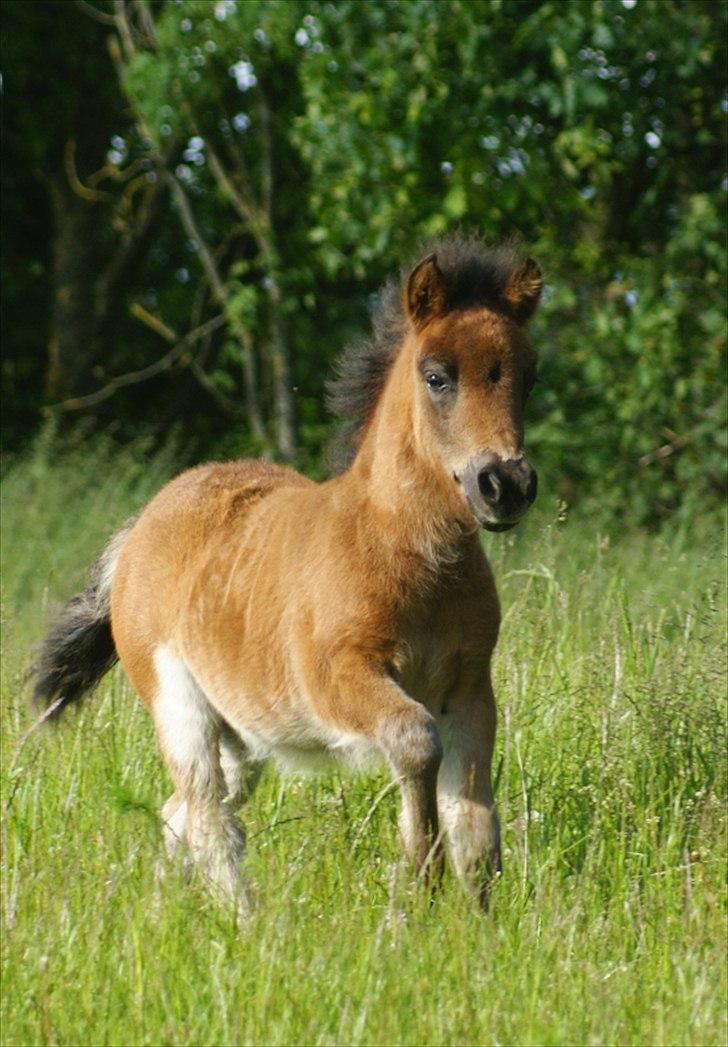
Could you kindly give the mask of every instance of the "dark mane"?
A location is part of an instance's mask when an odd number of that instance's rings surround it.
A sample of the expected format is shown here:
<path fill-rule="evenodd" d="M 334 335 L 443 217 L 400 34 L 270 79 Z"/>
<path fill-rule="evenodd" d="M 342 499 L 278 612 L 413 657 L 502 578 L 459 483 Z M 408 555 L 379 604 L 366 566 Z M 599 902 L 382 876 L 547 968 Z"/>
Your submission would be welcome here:
<path fill-rule="evenodd" d="M 348 468 L 356 454 L 362 433 L 372 414 L 384 386 L 390 368 L 407 330 L 407 322 L 403 308 L 403 287 L 413 265 L 402 270 L 399 278 L 391 278 L 381 289 L 372 319 L 372 338 L 347 346 L 334 364 L 335 377 L 327 382 L 328 406 L 339 420 L 327 449 L 326 459 L 331 472 L 338 473 Z M 517 249 L 511 244 L 490 247 L 477 237 L 450 236 L 429 242 L 418 257 L 434 253 L 447 284 L 449 306 L 454 309 L 481 303 L 498 309 L 501 293 L 508 278 L 522 259 Z"/>

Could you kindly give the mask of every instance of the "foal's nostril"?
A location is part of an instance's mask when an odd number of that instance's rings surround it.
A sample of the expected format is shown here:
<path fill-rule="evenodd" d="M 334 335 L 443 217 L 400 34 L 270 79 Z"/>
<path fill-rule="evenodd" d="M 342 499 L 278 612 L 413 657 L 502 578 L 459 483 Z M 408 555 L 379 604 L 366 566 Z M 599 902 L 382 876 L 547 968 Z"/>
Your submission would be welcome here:
<path fill-rule="evenodd" d="M 479 489 L 485 501 L 489 504 L 493 506 L 497 505 L 501 499 L 502 495 L 502 483 L 495 471 L 485 470 L 478 474 L 478 483 Z"/>

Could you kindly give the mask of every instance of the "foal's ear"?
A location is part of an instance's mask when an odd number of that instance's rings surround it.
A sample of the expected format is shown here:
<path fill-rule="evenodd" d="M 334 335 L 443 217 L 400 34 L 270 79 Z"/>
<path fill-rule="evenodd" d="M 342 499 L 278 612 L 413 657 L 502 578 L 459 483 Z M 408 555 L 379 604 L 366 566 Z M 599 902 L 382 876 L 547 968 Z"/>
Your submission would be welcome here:
<path fill-rule="evenodd" d="M 532 258 L 528 258 L 514 270 L 508 278 L 503 289 L 502 296 L 509 311 L 519 325 L 525 324 L 531 317 L 537 308 L 543 287 L 543 279 L 541 271 L 537 263 Z"/>
<path fill-rule="evenodd" d="M 408 279 L 405 294 L 405 301 L 408 314 L 415 326 L 421 326 L 431 319 L 445 311 L 447 298 L 445 280 L 441 271 L 437 264 L 436 254 L 431 254 L 419 262 L 412 271 Z"/>

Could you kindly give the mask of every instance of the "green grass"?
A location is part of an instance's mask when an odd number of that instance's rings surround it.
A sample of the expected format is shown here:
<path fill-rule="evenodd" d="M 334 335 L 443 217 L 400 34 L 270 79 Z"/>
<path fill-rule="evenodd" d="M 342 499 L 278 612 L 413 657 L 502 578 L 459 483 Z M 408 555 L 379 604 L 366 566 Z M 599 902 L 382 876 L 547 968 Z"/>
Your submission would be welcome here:
<path fill-rule="evenodd" d="M 505 613 L 495 672 L 500 706 L 497 791 L 504 832 L 504 871 L 487 918 L 478 914 L 449 879 L 433 904 L 394 874 L 398 852 L 394 794 L 373 805 L 385 779 L 282 779 L 270 769 L 247 811 L 249 873 L 258 899 L 250 918 L 240 923 L 174 866 L 160 879 L 161 846 L 157 812 L 169 789 L 147 716 L 117 669 L 60 727 L 34 733 L 18 751 L 17 742 L 31 721 L 21 680 L 48 604 L 74 589 L 110 530 L 151 493 L 173 468 L 171 456 L 145 461 L 144 448 L 122 454 L 94 443 L 55 459 L 41 448 L 11 468 L 4 484 L 3 675 L 3 958 L 2 1039 L 5 1044 L 715 1044 L 726 1042 L 725 993 L 725 560 L 721 529 L 704 523 L 660 537 L 637 534 L 608 541 L 593 519 L 548 520 L 545 509 L 511 536 L 488 539 Z"/>

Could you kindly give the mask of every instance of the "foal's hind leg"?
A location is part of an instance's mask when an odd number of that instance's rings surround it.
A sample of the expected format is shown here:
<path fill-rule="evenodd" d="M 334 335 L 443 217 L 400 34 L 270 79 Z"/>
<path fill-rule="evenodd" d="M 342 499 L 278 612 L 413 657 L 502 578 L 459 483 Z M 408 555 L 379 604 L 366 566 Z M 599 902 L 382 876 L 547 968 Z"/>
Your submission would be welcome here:
<path fill-rule="evenodd" d="M 227 723 L 222 723 L 219 740 L 220 761 L 225 781 L 226 790 L 225 803 L 231 806 L 233 810 L 237 810 L 249 800 L 257 785 L 263 769 L 262 762 L 251 760 L 247 746 Z"/>
<path fill-rule="evenodd" d="M 224 801 L 235 812 L 249 800 L 256 787 L 262 773 L 263 763 L 250 761 L 247 746 L 225 722 L 220 724 L 219 743 L 220 763 L 225 783 L 225 792 Z M 187 802 L 182 794 L 176 790 L 161 809 L 165 845 L 168 855 L 172 858 L 186 839 Z"/>
<path fill-rule="evenodd" d="M 162 810 L 168 847 L 184 837 L 192 859 L 207 879 L 220 891 L 229 896 L 236 896 L 240 889 L 239 864 L 244 848 L 244 831 L 231 805 L 224 803 L 226 789 L 219 748 L 221 726 L 219 717 L 181 660 L 162 647 L 154 655 L 159 689 L 153 704 L 153 711 L 162 750 L 175 785 L 175 792 Z"/>
<path fill-rule="evenodd" d="M 476 699 L 454 700 L 440 722 L 444 753 L 438 779 L 438 806 L 454 870 L 469 890 L 477 896 L 483 906 L 487 907 L 490 883 L 501 867 L 499 824 L 494 802 L 491 780 L 491 767 L 495 728 L 495 706 L 490 689 Z"/>
<path fill-rule="evenodd" d="M 163 806 L 161 812 L 163 835 L 166 850 L 169 857 L 173 857 L 186 839 L 185 835 L 187 804 L 181 793 L 175 790 Z"/>

